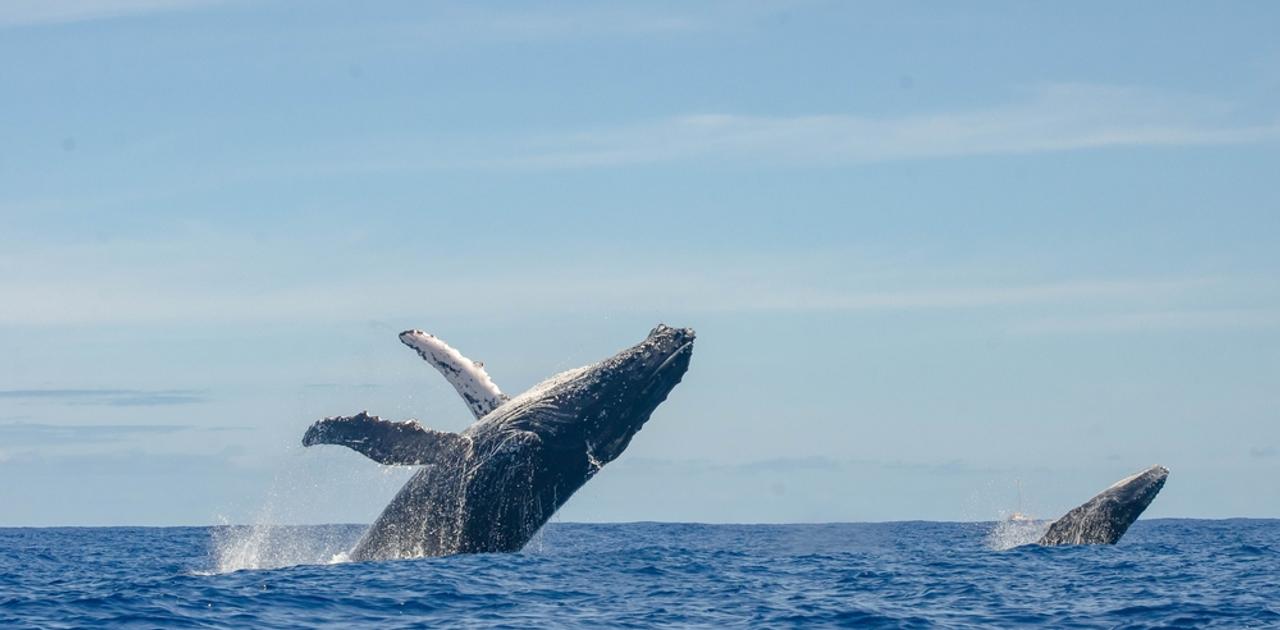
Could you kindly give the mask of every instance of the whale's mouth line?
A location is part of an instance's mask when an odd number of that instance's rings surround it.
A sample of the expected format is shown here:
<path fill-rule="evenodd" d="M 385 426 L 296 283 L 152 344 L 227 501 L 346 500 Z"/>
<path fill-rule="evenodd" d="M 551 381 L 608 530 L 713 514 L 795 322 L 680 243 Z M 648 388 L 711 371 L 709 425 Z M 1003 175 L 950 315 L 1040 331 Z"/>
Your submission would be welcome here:
<path fill-rule="evenodd" d="M 678 348 L 655 369 L 655 377 L 659 376 L 670 364 L 682 355 L 682 353 L 687 354 L 692 352 L 693 341 L 689 341 L 682 345 Z"/>
<path fill-rule="evenodd" d="M 642 391 L 642 394 L 648 394 L 661 380 L 662 375 L 669 366 L 683 355 L 691 355 L 692 351 L 693 341 L 688 341 L 674 351 L 660 364 L 655 368 L 651 376 Z"/>

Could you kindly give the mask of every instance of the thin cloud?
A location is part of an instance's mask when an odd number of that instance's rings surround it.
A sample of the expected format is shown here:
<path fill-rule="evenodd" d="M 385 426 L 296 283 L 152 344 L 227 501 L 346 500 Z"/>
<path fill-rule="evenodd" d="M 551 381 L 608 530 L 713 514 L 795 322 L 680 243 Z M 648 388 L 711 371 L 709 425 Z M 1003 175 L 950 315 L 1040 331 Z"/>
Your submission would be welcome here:
<path fill-rule="evenodd" d="M 204 402 L 206 399 L 202 393 L 195 390 L 143 390 L 121 389 L 23 389 L 21 390 L 0 390 L 0 399 L 56 402 L 65 404 L 117 406 L 126 407 L 141 406 L 187 405 Z"/>
<path fill-rule="evenodd" d="M 1182 147 L 1262 143 L 1280 140 L 1280 119 L 1245 120 L 1235 104 L 1208 97 L 1171 93 L 1139 87 L 1072 83 L 1043 85 L 1026 89 L 1013 98 L 978 108 L 884 116 L 842 112 L 768 116 L 729 112 L 687 113 L 660 119 L 604 126 L 502 136 L 428 137 L 318 142 L 304 148 L 304 153 L 218 168 L 218 182 L 283 178 L 435 171 L 502 170 L 576 170 L 655 164 L 699 162 L 724 167 L 828 167 L 913 160 L 1005 155 L 1022 155 L 1126 147 Z"/>
<path fill-rule="evenodd" d="M 8 0 L 0 5 L 0 27 L 45 24 L 56 24 L 187 10 L 218 3 L 220 0 Z"/>
<path fill-rule="evenodd" d="M 299 286 L 262 292 L 240 291 L 231 292 L 185 286 L 159 290 L 135 282 L 106 291 L 90 291 L 64 281 L 33 287 L 0 287 L 20 307 L 0 312 L 0 325 L 43 325 L 77 323 L 254 322 L 307 320 L 364 321 L 374 318 L 395 318 L 404 313 L 441 309 L 447 303 L 454 312 L 494 312 L 514 300 L 522 305 L 522 312 L 560 313 L 596 309 L 645 308 L 711 312 L 742 311 L 866 311 L 971 309 L 1020 305 L 1126 303 L 1141 305 L 1144 301 L 1188 297 L 1215 285 L 1215 280 L 1202 278 L 1071 281 L 897 289 L 867 288 L 825 283 L 820 272 L 798 268 L 787 274 L 762 273 L 754 277 L 709 272 L 698 276 L 656 274 L 651 270 L 618 269 L 607 275 L 581 270 L 546 271 L 545 276 L 557 278 L 553 284 L 531 282 L 521 273 L 464 279 L 440 278 L 433 283 L 431 293 L 406 294 L 401 284 L 364 282 L 354 285 Z M 148 392 L 121 390 L 20 390 L 6 396 L 97 400 L 99 404 L 173 404 L 201 402 L 198 392 L 183 390 Z M 797 277 L 815 278 L 807 285 L 796 285 Z M 334 295 L 355 296 L 359 299 L 334 301 Z"/>
<path fill-rule="evenodd" d="M 585 5 L 572 10 L 495 10 L 477 5 L 464 5 L 459 8 L 442 12 L 429 21 L 408 25 L 391 35 L 413 36 L 400 41 L 421 46 L 424 37 L 433 43 L 468 44 L 496 42 L 555 40 L 586 37 L 606 38 L 629 34 L 638 35 L 687 32 L 703 28 L 704 22 L 689 15 L 653 13 L 636 7 L 591 7 Z"/>
<path fill-rule="evenodd" d="M 1164 92 L 1140 87 L 1084 84 L 1050 84 L 1023 90 L 1019 96 L 977 108 L 885 116 L 845 112 L 824 112 L 800 115 L 768 116 L 731 112 L 687 113 L 654 120 L 623 122 L 615 125 L 491 136 L 483 134 L 348 139 L 322 138 L 308 144 L 294 145 L 247 162 L 219 163 L 186 153 L 161 152 L 150 158 L 168 163 L 190 163 L 205 174 L 192 180 L 196 186 L 224 186 L 229 182 L 443 171 L 524 171 L 596 169 L 642 165 L 700 163 L 722 168 L 810 168 L 979 156 L 1024 155 L 1131 147 L 1186 147 L 1264 143 L 1280 141 L 1280 119 L 1248 119 L 1235 104 L 1207 97 Z M 213 142 L 217 139 L 192 137 L 187 144 Z M 48 201 L 35 200 L 16 204 L 18 209 Z"/>
<path fill-rule="evenodd" d="M 184 425 L 60 425 L 18 422 L 20 423 L 0 424 L 0 442 L 7 446 L 61 445 L 76 443 L 96 443 L 121 441 L 141 436 L 167 434 L 190 430 L 192 427 Z"/>
<path fill-rule="evenodd" d="M 500 136 L 477 133 L 366 138 L 321 138 L 263 154 L 258 159 L 228 163 L 180 148 L 193 144 L 218 143 L 218 139 L 195 136 L 147 158 L 158 163 L 185 164 L 200 171 L 186 186 L 220 187 L 235 183 L 364 175 L 448 171 L 536 171 L 579 170 L 662 164 L 706 164 L 721 168 L 819 168 L 902 161 L 1007 155 L 1026 155 L 1130 147 L 1185 147 L 1266 143 L 1280 140 L 1280 118 L 1249 119 L 1244 108 L 1222 100 L 1137 87 L 1072 83 L 1043 85 L 1022 90 L 1012 98 L 975 108 L 888 115 L 835 112 L 774 116 L 729 112 L 685 113 L 662 118 L 587 128 L 568 128 L 543 132 L 516 131 Z M 77 200 L 36 200 L 9 204 L 17 210 Z M 150 183 L 146 192 L 121 193 L 120 197 L 156 194 Z"/>
<path fill-rule="evenodd" d="M 744 473 L 763 473 L 790 472 L 800 470 L 810 470 L 814 471 L 835 470 L 841 467 L 842 462 L 825 457 L 815 456 L 805 457 L 777 458 L 746 463 L 736 466 L 737 471 Z"/>
<path fill-rule="evenodd" d="M 19 472 L 30 477 L 38 476 L 134 476 L 145 474 L 196 476 L 211 473 L 215 474 L 253 467 L 252 463 L 242 461 L 236 448 L 223 448 L 216 452 L 208 453 L 159 453 L 135 450 L 88 453 L 59 454 L 30 450 L 11 454 L 0 460 L 0 464 L 11 466 L 10 471 Z"/>
<path fill-rule="evenodd" d="M 1045 318 L 1014 326 L 1010 331 L 1015 334 L 1028 335 L 1166 332 L 1193 330 L 1221 330 L 1271 328 L 1280 326 L 1280 311 L 1272 309 L 1225 309 L 1221 310 L 1172 310 L 1149 312 L 1132 312 L 1073 318 Z"/>
<path fill-rule="evenodd" d="M 332 383 L 307 383 L 301 387 L 314 390 L 372 390 L 381 389 L 383 386 L 379 384 L 369 383 L 352 384 Z"/>
<path fill-rule="evenodd" d="M 865 469 L 881 469 L 892 472 L 908 471 L 943 474 L 990 474 L 1008 472 L 1015 470 L 974 464 L 958 459 L 942 462 L 926 462 L 895 460 L 877 460 L 815 456 L 785 457 L 733 463 L 718 463 L 705 460 L 678 460 L 657 458 L 635 457 L 615 465 L 615 468 L 642 471 L 660 471 L 703 474 L 714 473 L 726 473 L 734 475 L 794 473 L 814 472 L 819 473 L 848 472 Z"/>
<path fill-rule="evenodd" d="M 843 311 L 959 309 L 1036 304 L 1061 304 L 1123 297 L 1136 298 L 1187 293 L 1210 282 L 1202 279 L 1162 280 L 1127 280 L 1056 282 L 1003 286 L 980 286 L 872 291 L 822 289 L 816 290 L 781 291 L 770 295 L 761 295 L 736 306 L 764 310 L 822 310 Z"/>
<path fill-rule="evenodd" d="M 1272 446 L 1266 446 L 1262 447 L 1254 447 L 1250 449 L 1249 453 L 1252 458 L 1259 459 L 1267 459 L 1274 458 L 1278 455 L 1280 455 L 1280 450 Z"/>
<path fill-rule="evenodd" d="M 1280 138 L 1280 120 L 1243 123 L 1231 119 L 1232 106 L 1218 101 L 1136 88 L 1078 84 L 1060 84 L 1038 87 L 1021 99 L 974 110 L 881 117 L 850 114 L 823 114 L 772 117 L 722 113 L 680 116 L 645 124 L 581 131 L 531 140 L 509 157 L 473 160 L 474 165 L 538 168 L 582 168 L 693 160 L 726 160 L 772 165 L 816 166 L 984 155 L 1025 154 L 1114 147 L 1218 145 L 1275 141 Z"/>

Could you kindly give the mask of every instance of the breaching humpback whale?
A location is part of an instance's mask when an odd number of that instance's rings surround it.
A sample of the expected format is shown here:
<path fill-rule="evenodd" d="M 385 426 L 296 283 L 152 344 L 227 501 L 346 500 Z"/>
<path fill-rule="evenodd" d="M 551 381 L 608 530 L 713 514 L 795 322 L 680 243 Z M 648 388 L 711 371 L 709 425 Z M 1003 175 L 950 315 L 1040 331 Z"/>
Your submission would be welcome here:
<path fill-rule="evenodd" d="M 1149 505 L 1164 485 L 1169 473 L 1167 468 L 1157 465 L 1120 480 L 1082 505 L 1072 510 L 1051 524 L 1038 544 L 1048 546 L 1086 544 L 1116 544 L 1130 526 Z"/>
<path fill-rule="evenodd" d="M 459 434 L 424 428 L 415 421 L 389 422 L 363 412 L 354 416 L 326 418 L 310 426 L 303 439 L 304 446 L 323 444 L 344 445 L 382 464 L 421 466 L 357 543 L 349 557 L 357 561 L 519 550 L 572 494 L 609 462 L 617 458 L 686 372 L 692 354 L 694 330 L 659 325 L 640 343 L 598 363 L 557 374 L 513 399 L 504 395 L 483 369 L 437 338 L 417 330 L 402 332 L 399 338 L 440 371 L 466 401 L 477 421 Z"/>

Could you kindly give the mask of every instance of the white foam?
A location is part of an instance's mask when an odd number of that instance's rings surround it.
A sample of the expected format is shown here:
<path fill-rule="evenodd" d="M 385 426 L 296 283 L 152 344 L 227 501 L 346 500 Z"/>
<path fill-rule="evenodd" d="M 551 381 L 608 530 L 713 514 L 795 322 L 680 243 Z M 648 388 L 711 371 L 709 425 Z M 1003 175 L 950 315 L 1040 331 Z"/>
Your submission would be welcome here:
<path fill-rule="evenodd" d="M 299 445 L 293 448 L 298 457 L 283 458 L 256 510 L 235 518 L 242 524 L 234 525 L 225 516 L 217 519 L 222 525 L 211 528 L 207 573 L 223 573 L 248 569 L 270 569 L 298 565 L 320 565 L 347 562 L 346 554 L 354 545 L 363 530 L 360 526 L 342 525 L 300 526 L 288 524 L 316 519 L 314 504 L 319 501 L 349 504 L 355 499 L 352 493 L 375 497 L 366 507 L 371 511 L 385 504 L 381 496 L 390 497 L 414 471 L 406 467 L 390 466 L 359 466 L 350 470 L 330 465 L 326 457 L 316 456 Z"/>
<path fill-rule="evenodd" d="M 212 568 L 209 573 L 218 574 L 242 570 L 270 569 L 307 564 L 333 564 L 349 562 L 348 549 L 352 542 L 350 535 L 336 527 L 314 526 L 286 526 L 263 523 L 256 523 L 251 525 L 223 525 L 213 529 L 211 550 Z"/>
<path fill-rule="evenodd" d="M 994 550 L 1001 551 L 1038 542 L 1047 530 L 1050 523 L 1046 521 L 1030 519 L 1018 519 L 1010 518 L 1008 514 L 1002 514 L 1000 520 L 996 521 L 986 537 L 985 542 L 987 547 Z"/>

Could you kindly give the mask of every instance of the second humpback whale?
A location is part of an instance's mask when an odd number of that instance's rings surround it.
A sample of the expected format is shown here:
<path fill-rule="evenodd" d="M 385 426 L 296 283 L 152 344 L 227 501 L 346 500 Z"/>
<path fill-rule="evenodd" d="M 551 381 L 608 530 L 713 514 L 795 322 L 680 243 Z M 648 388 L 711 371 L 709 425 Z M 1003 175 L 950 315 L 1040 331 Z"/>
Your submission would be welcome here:
<path fill-rule="evenodd" d="M 1169 473 L 1167 468 L 1157 465 L 1120 480 L 1087 502 L 1072 510 L 1051 524 L 1037 544 L 1049 546 L 1085 544 L 1115 544 L 1152 501 L 1164 485 Z"/>
<path fill-rule="evenodd" d="M 303 439 L 303 445 L 330 444 L 347 446 L 382 464 L 422 466 L 393 499 L 349 554 L 353 560 L 374 560 L 519 550 L 572 494 L 609 462 L 617 458 L 686 372 L 692 355 L 694 330 L 659 325 L 640 343 L 598 363 L 558 374 L 513 398 L 505 397 L 479 364 L 469 360 L 437 338 L 417 330 L 402 332 L 399 338 L 444 374 L 466 401 L 478 421 L 459 434 L 426 429 L 414 421 L 389 422 L 363 412 L 354 416 L 326 418 L 310 426 Z"/>

